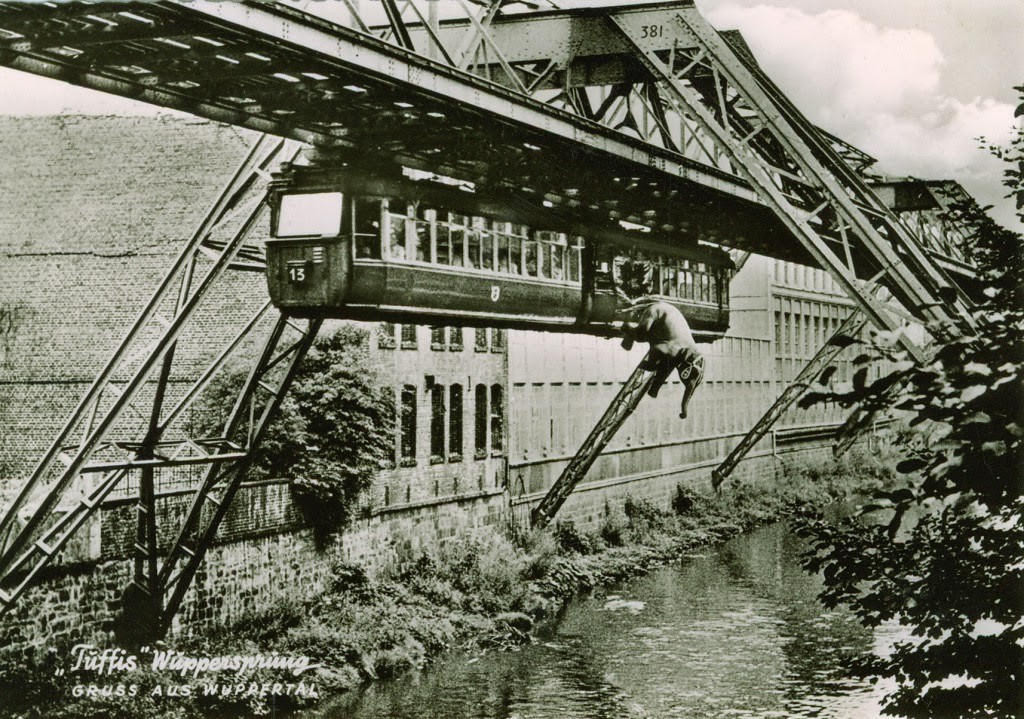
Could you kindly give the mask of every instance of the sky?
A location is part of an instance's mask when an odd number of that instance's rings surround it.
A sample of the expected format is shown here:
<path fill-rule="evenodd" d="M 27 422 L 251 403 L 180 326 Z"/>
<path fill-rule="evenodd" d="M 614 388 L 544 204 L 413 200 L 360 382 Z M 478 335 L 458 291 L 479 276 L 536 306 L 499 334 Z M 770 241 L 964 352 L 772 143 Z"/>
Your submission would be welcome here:
<path fill-rule="evenodd" d="M 992 216 L 1013 229 L 1024 230 L 1001 183 L 1003 164 L 978 147 L 979 136 L 1003 145 L 1011 139 L 1018 96 L 1013 87 L 1024 83 L 1024 0 L 695 0 L 702 13 L 719 29 L 739 29 L 770 76 L 813 122 L 879 159 L 877 170 L 890 174 L 959 181 L 984 204 L 996 205 Z M 0 114 L 43 115 L 62 113 L 113 114 L 151 114 L 156 111 L 147 105 L 0 68 Z M 617 4 L 606 0 L 556 0 L 560 6 Z"/>

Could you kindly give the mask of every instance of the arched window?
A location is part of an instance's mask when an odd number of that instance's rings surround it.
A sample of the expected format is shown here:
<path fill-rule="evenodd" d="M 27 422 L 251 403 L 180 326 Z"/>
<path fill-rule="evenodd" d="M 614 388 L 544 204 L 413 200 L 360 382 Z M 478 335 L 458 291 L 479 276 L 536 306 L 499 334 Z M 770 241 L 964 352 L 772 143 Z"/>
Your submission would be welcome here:
<path fill-rule="evenodd" d="M 416 432 L 417 388 L 413 385 L 404 385 L 401 392 L 401 415 L 399 424 L 400 438 L 399 443 L 401 459 L 403 464 L 414 464 L 416 459 Z"/>
<path fill-rule="evenodd" d="M 449 442 L 449 461 L 460 461 L 463 453 L 463 388 L 461 384 L 454 384 L 449 387 L 449 430 L 448 434 Z"/>
<path fill-rule="evenodd" d="M 490 400 L 490 416 L 491 450 L 500 452 L 504 450 L 503 421 L 503 413 L 504 409 L 503 400 L 503 387 L 497 383 L 491 386 Z"/>
<path fill-rule="evenodd" d="M 475 388 L 475 428 L 474 438 L 475 456 L 479 458 L 486 456 L 488 444 L 487 434 L 489 421 L 488 404 L 488 391 L 486 385 L 478 384 Z"/>
<path fill-rule="evenodd" d="M 431 389 L 430 453 L 432 462 L 443 461 L 445 457 L 445 426 L 446 422 L 445 389 L 443 385 L 435 384 Z"/>

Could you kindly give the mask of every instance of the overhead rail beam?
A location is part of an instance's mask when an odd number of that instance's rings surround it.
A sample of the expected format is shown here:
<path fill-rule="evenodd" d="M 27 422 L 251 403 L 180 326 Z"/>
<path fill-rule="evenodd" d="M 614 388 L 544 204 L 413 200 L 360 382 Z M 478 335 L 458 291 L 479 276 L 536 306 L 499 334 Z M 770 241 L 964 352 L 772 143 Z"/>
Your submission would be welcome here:
<path fill-rule="evenodd" d="M 627 13 L 644 27 L 668 12 L 696 13 L 690 0 L 534 13 L 504 13 L 500 1 L 465 8 L 463 19 L 430 21 L 438 3 L 428 0 L 386 4 L 388 43 L 350 2 L 350 28 L 274 2 L 167 1 L 126 5 L 122 3 L 0 3 L 0 64 L 220 121 L 329 148 L 354 149 L 371 157 L 468 180 L 552 212 L 590 213 L 590 221 L 624 220 L 661 230 L 673 242 L 709 241 L 804 264 L 817 263 L 765 206 L 762 198 L 728 163 L 709 135 L 658 93 L 631 42 L 606 23 L 608 12 Z M 693 77 L 708 77 L 714 64 L 700 50 L 690 54 Z M 871 160 L 833 137 L 826 141 L 853 165 Z M 654 38 L 656 51 L 680 53 L 679 37 Z M 699 204 L 700 212 L 679 211 L 672 200 L 682 194 Z M 619 84 L 626 91 L 606 107 L 601 95 Z M 454 66 L 468 56 L 466 69 Z"/>

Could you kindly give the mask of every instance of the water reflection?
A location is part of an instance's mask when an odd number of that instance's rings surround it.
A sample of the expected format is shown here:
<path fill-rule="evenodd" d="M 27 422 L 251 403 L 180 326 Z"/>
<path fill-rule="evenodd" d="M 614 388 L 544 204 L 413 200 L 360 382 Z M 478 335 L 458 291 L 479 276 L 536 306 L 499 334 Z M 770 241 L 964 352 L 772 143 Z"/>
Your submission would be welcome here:
<path fill-rule="evenodd" d="M 824 611 L 815 598 L 820 583 L 799 569 L 800 541 L 779 524 L 748 534 L 706 554 L 571 604 L 549 634 L 520 652 L 491 654 L 478 658 L 456 654 L 423 671 L 338 698 L 316 712 L 323 719 L 425 719 L 432 716 L 456 719 L 615 719 L 629 717 L 831 717 L 837 719 L 865 719 L 879 715 L 877 699 L 870 686 L 848 674 L 849 658 L 873 647 L 873 637 L 843 611 Z"/>

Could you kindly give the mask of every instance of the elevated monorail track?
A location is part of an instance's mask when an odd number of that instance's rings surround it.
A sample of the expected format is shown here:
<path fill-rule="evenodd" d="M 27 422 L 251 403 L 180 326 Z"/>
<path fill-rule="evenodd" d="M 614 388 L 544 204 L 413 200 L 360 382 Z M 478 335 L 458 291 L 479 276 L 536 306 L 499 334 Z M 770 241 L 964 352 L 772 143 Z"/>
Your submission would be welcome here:
<path fill-rule="evenodd" d="M 405 166 L 467 180 L 489 194 L 506 196 L 558 217 L 619 218 L 659 228 L 680 239 L 713 241 L 808 263 L 800 248 L 783 240 L 782 229 L 746 182 L 734 175 L 629 136 L 468 71 L 446 65 L 374 37 L 273 3 L 195 2 L 64 4 L 53 7 L 0 4 L 0 63 L 13 68 L 215 120 L 313 144 L 321 157 L 379 167 Z M 532 25 L 518 33 L 532 35 Z"/>

